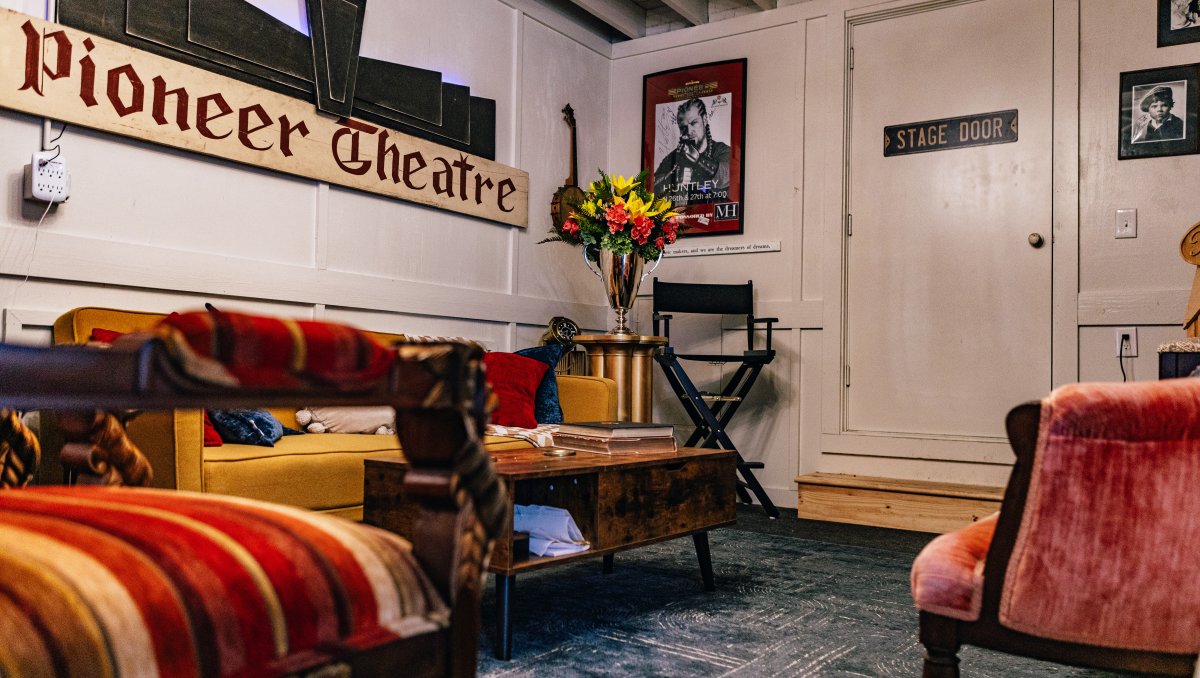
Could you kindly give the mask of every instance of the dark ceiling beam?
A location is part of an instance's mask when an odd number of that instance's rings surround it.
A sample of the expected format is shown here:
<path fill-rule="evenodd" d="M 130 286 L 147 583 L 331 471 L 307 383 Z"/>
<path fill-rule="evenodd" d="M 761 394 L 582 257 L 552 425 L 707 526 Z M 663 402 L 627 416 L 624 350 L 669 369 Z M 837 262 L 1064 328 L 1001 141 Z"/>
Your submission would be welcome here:
<path fill-rule="evenodd" d="M 777 0 L 752 0 L 756 5 L 763 10 L 769 10 L 777 8 Z"/>

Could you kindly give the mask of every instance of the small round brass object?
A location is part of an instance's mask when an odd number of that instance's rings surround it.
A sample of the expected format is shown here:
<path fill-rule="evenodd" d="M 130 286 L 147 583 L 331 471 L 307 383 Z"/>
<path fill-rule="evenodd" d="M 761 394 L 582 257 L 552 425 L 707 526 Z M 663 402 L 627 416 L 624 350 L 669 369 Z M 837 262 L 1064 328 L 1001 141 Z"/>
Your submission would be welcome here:
<path fill-rule="evenodd" d="M 1039 248 L 1043 246 L 1044 243 L 1044 239 L 1042 235 L 1038 233 L 1031 233 L 1028 237 L 1028 241 L 1031 246 L 1035 248 Z"/>
<path fill-rule="evenodd" d="M 1181 242 L 1181 255 L 1186 262 L 1196 265 L 1200 265 L 1200 222 L 1190 228 L 1184 236 Z"/>
<path fill-rule="evenodd" d="M 553 457 L 564 457 L 576 455 L 576 451 L 562 448 L 549 448 L 542 453 L 546 456 Z"/>

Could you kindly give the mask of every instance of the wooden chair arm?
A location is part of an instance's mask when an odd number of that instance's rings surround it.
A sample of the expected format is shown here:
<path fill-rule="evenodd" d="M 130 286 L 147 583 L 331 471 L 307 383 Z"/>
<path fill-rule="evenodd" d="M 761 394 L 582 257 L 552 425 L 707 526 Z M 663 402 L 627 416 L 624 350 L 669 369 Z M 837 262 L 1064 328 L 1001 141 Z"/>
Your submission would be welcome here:
<path fill-rule="evenodd" d="M 757 318 L 753 316 L 747 316 L 748 350 L 754 350 L 754 325 L 762 324 L 766 324 L 765 351 L 772 351 L 772 331 L 774 323 L 779 322 L 778 318 L 771 317 L 765 318 Z"/>
<path fill-rule="evenodd" d="M 654 312 L 652 316 L 653 324 L 653 333 L 657 336 L 663 336 L 667 338 L 669 343 L 669 323 L 673 316 L 669 314 Z M 660 320 L 662 324 L 662 331 L 660 334 Z"/>
<path fill-rule="evenodd" d="M 1041 402 L 1033 401 L 1014 407 L 1006 416 L 1006 430 L 1016 458 L 1005 493 L 1000 513 L 985 564 L 981 616 L 995 618 L 998 612 L 1008 566 L 1023 516 L 1030 482 L 1040 420 Z"/>

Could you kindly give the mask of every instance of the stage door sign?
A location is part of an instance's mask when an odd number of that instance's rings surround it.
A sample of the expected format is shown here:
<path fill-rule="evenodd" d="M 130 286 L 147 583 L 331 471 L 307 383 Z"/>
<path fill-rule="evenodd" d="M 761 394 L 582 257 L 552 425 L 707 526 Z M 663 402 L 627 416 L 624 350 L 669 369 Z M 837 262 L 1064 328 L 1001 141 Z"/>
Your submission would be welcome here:
<path fill-rule="evenodd" d="M 1018 137 L 1018 110 L 1003 111 L 890 126 L 884 127 L 884 156 L 888 157 L 976 146 L 1016 142 Z"/>

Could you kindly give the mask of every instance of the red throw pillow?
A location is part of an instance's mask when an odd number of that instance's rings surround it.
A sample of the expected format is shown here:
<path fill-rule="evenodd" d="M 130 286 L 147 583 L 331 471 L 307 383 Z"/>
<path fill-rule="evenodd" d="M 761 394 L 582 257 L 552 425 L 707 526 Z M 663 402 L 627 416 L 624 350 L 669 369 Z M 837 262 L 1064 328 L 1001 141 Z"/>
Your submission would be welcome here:
<path fill-rule="evenodd" d="M 486 378 L 500 402 L 491 417 L 491 422 L 498 425 L 525 428 L 534 428 L 538 425 L 535 416 L 535 398 L 538 387 L 548 366 L 545 362 L 511 353 L 497 352 L 490 352 L 485 354 L 483 359 L 486 370 Z"/>
<path fill-rule="evenodd" d="M 125 333 L 107 329 L 97 328 L 93 328 L 89 337 L 90 341 L 101 342 L 107 344 L 111 344 Z"/>
<path fill-rule="evenodd" d="M 203 412 L 203 447 L 213 447 L 222 446 L 223 442 L 219 434 L 216 430 L 209 417 L 208 413 L 205 409 Z"/>

